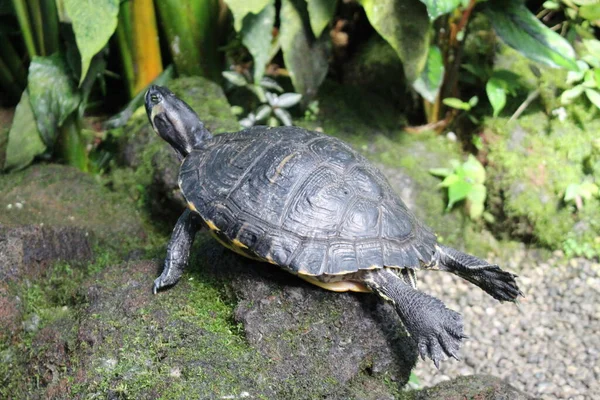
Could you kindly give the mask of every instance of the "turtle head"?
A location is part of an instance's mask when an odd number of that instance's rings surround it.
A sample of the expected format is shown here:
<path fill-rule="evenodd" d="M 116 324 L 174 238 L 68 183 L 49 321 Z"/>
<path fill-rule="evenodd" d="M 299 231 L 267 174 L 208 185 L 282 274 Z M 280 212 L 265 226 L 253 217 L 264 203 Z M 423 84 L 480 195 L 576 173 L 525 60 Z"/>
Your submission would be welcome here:
<path fill-rule="evenodd" d="M 148 90 L 145 96 L 145 106 L 148 117 L 153 128 L 158 135 L 173 147 L 181 159 L 185 158 L 193 149 L 198 147 L 207 139 L 213 137 L 204 126 L 195 112 L 183 101 L 174 95 L 171 91 L 164 87 L 152 85 Z"/>

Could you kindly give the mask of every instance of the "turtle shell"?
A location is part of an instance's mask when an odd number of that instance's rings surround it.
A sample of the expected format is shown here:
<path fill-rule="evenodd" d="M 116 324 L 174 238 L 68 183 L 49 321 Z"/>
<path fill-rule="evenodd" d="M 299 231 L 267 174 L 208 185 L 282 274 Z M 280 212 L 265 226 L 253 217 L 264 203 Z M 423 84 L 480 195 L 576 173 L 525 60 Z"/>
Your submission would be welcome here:
<path fill-rule="evenodd" d="M 384 176 L 362 156 L 342 141 L 323 134 L 295 127 L 255 127 L 235 133 L 218 135 L 191 152 L 182 163 L 179 184 L 190 208 L 200 214 L 206 225 L 223 244 L 244 255 L 276 264 L 296 274 L 316 276 L 344 274 L 383 267 L 414 268 L 431 264 L 436 240 L 435 235 L 418 221 L 392 189 Z"/>

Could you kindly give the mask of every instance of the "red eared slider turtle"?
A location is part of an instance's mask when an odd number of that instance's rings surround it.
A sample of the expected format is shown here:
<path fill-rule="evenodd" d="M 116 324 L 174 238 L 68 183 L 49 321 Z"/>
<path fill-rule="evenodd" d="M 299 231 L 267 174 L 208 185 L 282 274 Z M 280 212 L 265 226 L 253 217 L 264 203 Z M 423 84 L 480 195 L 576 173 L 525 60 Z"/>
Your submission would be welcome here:
<path fill-rule="evenodd" d="M 451 272 L 473 283 L 499 301 L 514 301 L 521 294 L 512 274 L 475 257 L 437 243 L 435 235 L 411 213 L 381 173 L 348 145 L 338 139 L 296 127 L 271 128 L 260 126 L 233 133 L 212 136 L 192 109 L 166 88 L 152 85 L 145 97 L 146 110 L 154 130 L 172 146 L 181 160 L 179 185 L 189 207 L 179 218 L 170 240 L 162 274 L 154 282 L 154 292 L 179 280 L 187 264 L 191 245 L 198 230 L 204 226 L 225 246 L 245 256 L 274 264 L 320 287 L 335 291 L 371 291 L 393 304 L 408 332 L 416 342 L 419 353 L 432 359 L 436 365 L 448 356 L 456 357 L 464 335 L 461 315 L 447 308 L 440 300 L 416 290 L 415 269 L 434 269 Z"/>

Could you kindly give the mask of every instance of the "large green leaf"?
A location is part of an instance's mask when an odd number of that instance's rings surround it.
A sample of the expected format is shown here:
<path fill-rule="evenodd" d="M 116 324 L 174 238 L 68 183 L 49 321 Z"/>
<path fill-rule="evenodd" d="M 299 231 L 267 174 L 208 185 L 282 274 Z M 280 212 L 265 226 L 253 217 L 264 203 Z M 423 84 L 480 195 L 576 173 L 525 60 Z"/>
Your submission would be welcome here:
<path fill-rule="evenodd" d="M 418 78 L 426 63 L 430 40 L 430 23 L 425 5 L 417 1 L 373 0 L 358 0 L 364 8 L 370 23 L 375 29 L 394 49 L 403 63 L 406 78 L 413 83 Z"/>
<path fill-rule="evenodd" d="M 66 60 L 58 53 L 51 56 L 43 57 L 34 57 L 29 67 L 28 84 L 28 91 L 32 108 L 35 115 L 39 131 L 46 146 L 52 147 L 58 133 L 57 129 L 78 106 L 81 100 L 76 84 L 69 73 Z"/>
<path fill-rule="evenodd" d="M 308 11 L 310 20 L 310 24 L 315 37 L 319 37 L 325 28 L 332 19 L 336 10 L 337 0 L 306 0 L 308 4 Z"/>
<path fill-rule="evenodd" d="M 275 2 L 272 0 L 225 0 L 225 2 L 231 11 L 234 17 L 234 26 L 236 31 L 240 32 L 242 29 L 244 18 L 249 14 L 259 14 L 266 6 L 270 4 L 272 5 Z"/>
<path fill-rule="evenodd" d="M 240 32 L 242 41 L 254 59 L 254 82 L 259 83 L 264 74 L 265 68 L 268 61 L 271 48 L 272 36 L 272 32 L 275 20 L 275 7 L 274 2 L 268 4 L 262 11 L 257 14 L 248 14 L 244 19 L 242 28 Z"/>
<path fill-rule="evenodd" d="M 432 103 L 434 102 L 442 85 L 445 67 L 444 67 L 442 55 L 440 50 L 437 46 L 433 45 L 429 48 L 429 52 L 425 66 L 418 79 L 413 84 L 413 88 L 428 101 Z"/>
<path fill-rule="evenodd" d="M 12 125 L 9 132 L 5 163 L 4 168 L 8 170 L 20 169 L 30 164 L 36 155 L 42 154 L 45 151 L 46 147 L 41 139 L 36 125 L 35 118 L 30 103 L 29 96 L 26 89 L 23 93 L 20 101 L 16 108 Z"/>
<path fill-rule="evenodd" d="M 82 83 L 87 73 L 92 57 L 98 53 L 108 42 L 115 30 L 117 26 L 119 6 L 119 0 L 96 0 L 92 1 L 70 0 L 63 0 L 65 10 L 71 20 L 78 48 L 81 55 L 81 72 L 80 83 Z"/>
<path fill-rule="evenodd" d="M 461 0 L 419 0 L 426 5 L 428 14 L 430 19 L 434 20 L 440 16 L 451 12 L 455 10 L 462 2 Z"/>
<path fill-rule="evenodd" d="M 486 2 L 484 9 L 496 32 L 506 44 L 512 47 L 530 59 L 555 67 L 561 67 L 576 71 L 578 70 L 575 58 L 575 53 L 572 47 L 564 38 L 541 23 L 520 0 L 509 0 L 507 1 L 494 1 Z"/>
<path fill-rule="evenodd" d="M 316 95 L 318 88 L 326 76 L 328 66 L 329 44 L 327 36 L 315 39 L 310 28 L 303 23 L 308 20 L 306 4 L 305 0 L 282 0 L 280 15 L 281 24 L 280 39 L 284 60 L 295 89 L 303 95 L 303 103 L 305 104 Z"/>

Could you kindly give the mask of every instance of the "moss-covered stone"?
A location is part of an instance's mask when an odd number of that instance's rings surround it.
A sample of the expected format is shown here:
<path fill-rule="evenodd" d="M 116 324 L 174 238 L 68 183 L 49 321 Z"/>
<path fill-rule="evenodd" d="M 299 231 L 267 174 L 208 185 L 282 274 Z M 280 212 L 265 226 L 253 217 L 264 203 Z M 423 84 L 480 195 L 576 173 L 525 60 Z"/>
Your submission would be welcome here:
<path fill-rule="evenodd" d="M 521 116 L 517 122 L 511 122 L 504 118 L 488 120 L 489 163 L 488 168 L 490 205 L 503 229 L 514 236 L 530 239 L 539 244 L 554 249 L 564 249 L 568 254 L 592 257 L 600 255 L 600 216 L 597 211 L 600 207 L 600 199 L 593 198 L 585 202 L 583 209 L 577 211 L 574 204 L 564 202 L 565 189 L 571 184 L 579 184 L 588 179 L 600 183 L 600 173 L 591 165 L 596 165 L 597 151 L 592 144 L 600 127 L 600 122 L 593 120 L 576 124 L 567 120 L 563 122 L 548 117 L 541 111 Z"/>
<path fill-rule="evenodd" d="M 109 246 L 122 247 L 124 243 L 130 243 L 144 239 L 144 228 L 137 210 L 127 197 L 119 193 L 111 192 L 98 183 L 94 177 L 83 173 L 74 168 L 60 165 L 50 165 L 37 164 L 25 170 L 0 176 L 0 224 L 11 227 L 31 224 L 82 228 Z"/>

